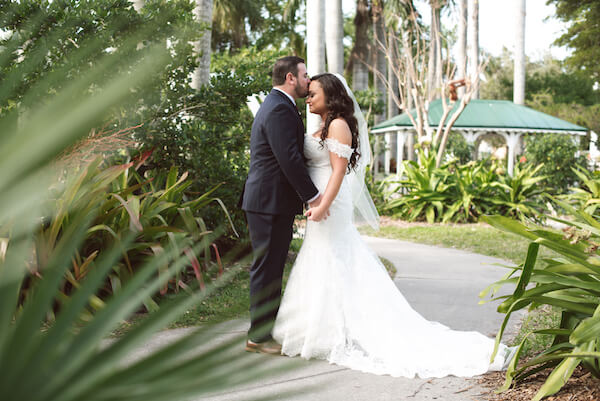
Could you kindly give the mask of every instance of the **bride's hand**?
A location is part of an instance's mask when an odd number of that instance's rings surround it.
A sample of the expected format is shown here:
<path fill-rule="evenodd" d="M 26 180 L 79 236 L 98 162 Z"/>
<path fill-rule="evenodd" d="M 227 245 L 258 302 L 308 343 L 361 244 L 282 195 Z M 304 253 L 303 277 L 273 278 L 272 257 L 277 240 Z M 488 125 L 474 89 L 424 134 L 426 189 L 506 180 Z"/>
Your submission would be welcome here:
<path fill-rule="evenodd" d="M 318 206 L 316 207 L 312 207 L 305 212 L 304 214 L 308 219 L 309 220 L 318 222 L 322 220 L 328 218 L 326 217 L 330 215 L 328 208 L 327 210 L 322 207 Z"/>

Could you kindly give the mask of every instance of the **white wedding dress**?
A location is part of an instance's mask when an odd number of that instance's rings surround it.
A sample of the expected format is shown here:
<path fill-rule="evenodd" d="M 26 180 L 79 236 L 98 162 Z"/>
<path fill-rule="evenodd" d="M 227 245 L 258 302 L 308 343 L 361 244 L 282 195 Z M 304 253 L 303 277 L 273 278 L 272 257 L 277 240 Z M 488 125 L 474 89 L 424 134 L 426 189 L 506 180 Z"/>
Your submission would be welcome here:
<path fill-rule="evenodd" d="M 422 378 L 454 376 L 474 376 L 493 370 L 500 370 L 504 364 L 506 347 L 501 345 L 495 360 L 490 363 L 495 341 L 477 332 L 455 331 L 439 323 L 428 321 L 412 308 L 390 278 L 385 268 L 375 254 L 364 243 L 353 223 L 353 206 L 348 182 L 345 177 L 337 196 L 330 208 L 330 217 L 320 222 L 308 221 L 303 244 L 297 257 L 286 287 L 273 332 L 273 338 L 282 345 L 282 353 L 291 356 L 324 359 L 332 363 L 365 372 L 412 378 L 416 375 Z M 329 156 L 330 151 L 347 158 L 353 153 L 351 148 L 333 139 L 327 139 L 323 147 L 313 135 L 306 135 L 304 149 L 310 177 L 323 194 L 332 171 Z"/>

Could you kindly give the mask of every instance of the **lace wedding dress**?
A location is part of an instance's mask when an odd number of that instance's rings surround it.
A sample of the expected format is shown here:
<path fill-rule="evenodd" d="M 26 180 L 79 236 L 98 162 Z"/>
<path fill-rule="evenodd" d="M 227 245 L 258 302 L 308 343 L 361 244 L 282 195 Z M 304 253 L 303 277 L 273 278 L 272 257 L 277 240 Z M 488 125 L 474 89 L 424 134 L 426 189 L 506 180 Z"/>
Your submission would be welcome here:
<path fill-rule="evenodd" d="M 455 331 L 439 323 L 428 321 L 412 308 L 390 278 L 385 268 L 374 253 L 368 249 L 353 224 L 353 207 L 348 181 L 344 179 L 336 199 L 330 207 L 330 216 L 321 222 L 307 221 L 304 241 L 288 281 L 272 335 L 282 346 L 282 352 L 287 355 L 321 359 L 359 371 L 412 378 L 416 375 L 423 378 L 448 376 L 473 376 L 492 370 L 501 370 L 507 348 L 502 344 L 494 361 L 490 363 L 495 341 L 477 332 Z M 329 137 L 322 146 L 319 139 L 307 134 L 304 150 L 310 175 L 316 185 L 323 194 L 332 171 L 330 164 L 329 151 L 349 159 L 353 149 Z"/>

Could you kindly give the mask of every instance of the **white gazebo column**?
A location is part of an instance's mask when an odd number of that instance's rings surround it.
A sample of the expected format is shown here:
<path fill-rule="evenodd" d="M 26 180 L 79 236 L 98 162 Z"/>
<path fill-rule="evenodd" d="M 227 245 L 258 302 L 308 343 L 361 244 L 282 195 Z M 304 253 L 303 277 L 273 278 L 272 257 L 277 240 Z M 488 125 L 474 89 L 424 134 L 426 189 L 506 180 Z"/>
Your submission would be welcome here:
<path fill-rule="evenodd" d="M 325 71 L 325 4 L 324 0 L 307 0 L 306 5 L 306 31 L 307 53 L 306 65 L 309 76 L 315 75 Z M 308 104 L 306 107 L 307 120 L 307 124 L 306 128 L 308 133 L 313 133 L 318 130 L 321 123 L 321 119 L 317 114 L 310 114 Z"/>
<path fill-rule="evenodd" d="M 392 133 L 387 131 L 384 135 L 384 150 L 385 148 L 384 157 L 384 174 L 389 175 L 391 171 L 391 151 Z"/>
<path fill-rule="evenodd" d="M 600 152 L 597 146 L 598 136 L 595 132 L 591 131 L 590 133 L 589 154 L 590 159 L 588 163 L 590 164 L 590 167 L 594 167 L 596 162 L 597 162 L 600 157 Z"/>
<path fill-rule="evenodd" d="M 519 145 L 519 140 L 522 134 L 523 133 L 509 132 L 502 132 L 500 133 L 506 140 L 508 149 L 507 156 L 507 171 L 510 176 L 513 176 L 514 165 L 515 159 L 516 150 Z"/>
<path fill-rule="evenodd" d="M 398 175 L 400 171 L 400 167 L 404 159 L 404 148 L 406 141 L 407 136 L 406 132 L 402 131 L 398 131 L 396 135 L 397 135 L 396 150 L 397 159 L 396 160 L 396 172 Z"/>

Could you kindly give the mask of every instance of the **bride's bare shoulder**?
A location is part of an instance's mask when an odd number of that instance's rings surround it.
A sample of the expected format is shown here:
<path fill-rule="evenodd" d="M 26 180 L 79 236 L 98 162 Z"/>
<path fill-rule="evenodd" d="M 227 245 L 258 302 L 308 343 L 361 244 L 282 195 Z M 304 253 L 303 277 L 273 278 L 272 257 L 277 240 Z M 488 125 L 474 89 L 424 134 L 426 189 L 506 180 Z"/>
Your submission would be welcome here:
<path fill-rule="evenodd" d="M 330 123 L 328 131 L 328 138 L 332 138 L 342 143 L 347 145 L 351 145 L 352 141 L 352 135 L 348 124 L 345 119 L 340 117 L 335 119 Z"/>

